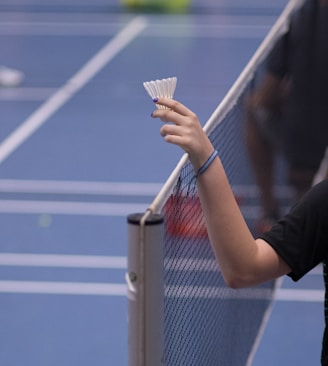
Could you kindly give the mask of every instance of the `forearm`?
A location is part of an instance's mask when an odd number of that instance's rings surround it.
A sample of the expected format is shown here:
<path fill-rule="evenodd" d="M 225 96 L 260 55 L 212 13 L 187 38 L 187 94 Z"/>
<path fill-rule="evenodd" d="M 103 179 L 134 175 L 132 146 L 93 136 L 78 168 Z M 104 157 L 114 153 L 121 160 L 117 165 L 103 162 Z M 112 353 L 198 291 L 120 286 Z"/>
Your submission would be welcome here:
<path fill-rule="evenodd" d="M 268 244 L 263 241 L 255 241 L 244 219 L 234 196 L 220 160 L 217 158 L 204 174 L 198 177 L 197 181 L 199 194 L 207 226 L 209 236 L 212 247 L 218 262 L 223 276 L 228 285 L 232 287 L 244 287 L 253 285 L 276 277 L 288 272 L 288 269 L 278 256 Z"/>

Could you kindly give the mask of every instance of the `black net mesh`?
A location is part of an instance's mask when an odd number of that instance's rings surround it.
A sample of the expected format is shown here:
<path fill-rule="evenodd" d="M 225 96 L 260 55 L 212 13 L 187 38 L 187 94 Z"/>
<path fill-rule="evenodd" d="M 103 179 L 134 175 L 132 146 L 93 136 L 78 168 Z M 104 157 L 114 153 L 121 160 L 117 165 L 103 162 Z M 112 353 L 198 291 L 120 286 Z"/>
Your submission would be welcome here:
<path fill-rule="evenodd" d="M 204 220 L 197 193 L 193 168 L 187 163 L 183 168 L 173 193 L 165 204 L 164 209 L 166 221 L 165 250 L 165 365 L 193 366 L 246 365 L 267 309 L 271 302 L 274 282 L 270 282 L 254 288 L 238 290 L 229 289 L 224 282 L 217 264 L 208 239 Z M 232 186 L 241 183 L 250 173 L 247 155 L 244 144 L 242 117 L 243 94 L 222 122 L 211 132 L 210 137 L 221 158 Z"/>

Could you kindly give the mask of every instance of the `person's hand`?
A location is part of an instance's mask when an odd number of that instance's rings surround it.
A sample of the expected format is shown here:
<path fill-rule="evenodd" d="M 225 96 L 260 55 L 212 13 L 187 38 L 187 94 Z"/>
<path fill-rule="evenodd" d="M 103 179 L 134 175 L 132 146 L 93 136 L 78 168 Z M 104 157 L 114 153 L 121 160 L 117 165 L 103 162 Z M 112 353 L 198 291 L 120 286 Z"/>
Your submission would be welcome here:
<path fill-rule="evenodd" d="M 165 124 L 161 127 L 160 132 L 166 142 L 177 145 L 189 154 L 189 158 L 196 172 L 208 158 L 213 151 L 213 147 L 207 136 L 204 132 L 202 127 L 196 114 L 185 106 L 177 101 L 172 99 L 162 98 L 157 98 L 153 100 L 157 104 L 167 107 L 169 109 L 157 109 L 152 113 L 152 117 L 161 119 Z"/>

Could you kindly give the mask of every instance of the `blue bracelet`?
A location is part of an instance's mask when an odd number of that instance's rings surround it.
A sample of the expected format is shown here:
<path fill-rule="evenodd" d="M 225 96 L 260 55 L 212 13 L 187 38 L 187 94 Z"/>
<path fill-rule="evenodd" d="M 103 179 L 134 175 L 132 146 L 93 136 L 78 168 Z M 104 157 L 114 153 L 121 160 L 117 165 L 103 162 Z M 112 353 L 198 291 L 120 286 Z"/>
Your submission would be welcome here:
<path fill-rule="evenodd" d="M 216 150 L 213 151 L 213 152 L 207 160 L 199 169 L 195 175 L 196 178 L 200 175 L 205 172 L 214 160 L 218 155 L 218 151 Z"/>

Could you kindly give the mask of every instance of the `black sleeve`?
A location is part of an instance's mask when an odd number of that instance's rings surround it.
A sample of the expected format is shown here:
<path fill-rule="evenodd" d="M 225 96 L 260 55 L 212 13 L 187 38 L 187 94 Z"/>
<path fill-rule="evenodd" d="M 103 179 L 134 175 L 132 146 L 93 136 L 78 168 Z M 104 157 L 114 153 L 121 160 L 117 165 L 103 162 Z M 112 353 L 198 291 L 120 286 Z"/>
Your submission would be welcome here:
<path fill-rule="evenodd" d="M 295 282 L 321 262 L 327 258 L 328 236 L 328 182 L 327 180 L 320 183 L 309 191 L 299 203 L 294 206 L 286 216 L 282 219 L 268 232 L 259 236 L 271 245 L 274 249 L 286 262 L 293 271 L 289 274 Z"/>

